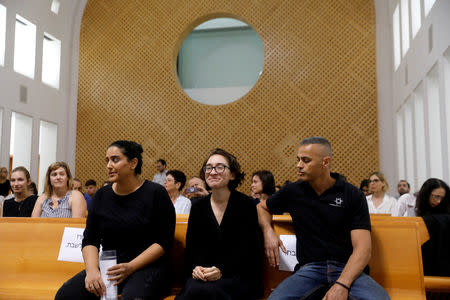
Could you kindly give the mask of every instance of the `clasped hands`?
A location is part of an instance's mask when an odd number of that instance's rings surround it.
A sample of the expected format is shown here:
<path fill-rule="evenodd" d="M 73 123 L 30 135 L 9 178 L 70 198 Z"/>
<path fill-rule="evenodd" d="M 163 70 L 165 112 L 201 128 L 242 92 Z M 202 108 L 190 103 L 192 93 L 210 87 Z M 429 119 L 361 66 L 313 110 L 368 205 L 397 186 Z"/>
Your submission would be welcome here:
<path fill-rule="evenodd" d="M 210 281 L 215 281 L 221 278 L 222 276 L 220 269 L 214 266 L 212 267 L 205 267 L 197 266 L 193 269 L 192 276 L 194 279 L 201 280 L 205 282 Z"/>
<path fill-rule="evenodd" d="M 99 270 L 98 269 L 93 272 L 86 272 L 85 285 L 86 290 L 90 292 L 95 294 L 96 296 L 100 297 L 106 293 L 106 287 L 103 281 Z M 116 286 L 125 280 L 125 279 L 133 273 L 133 270 L 129 263 L 120 263 L 122 264 L 117 264 L 109 268 L 106 273 L 108 276 L 108 281 L 113 281 Z"/>

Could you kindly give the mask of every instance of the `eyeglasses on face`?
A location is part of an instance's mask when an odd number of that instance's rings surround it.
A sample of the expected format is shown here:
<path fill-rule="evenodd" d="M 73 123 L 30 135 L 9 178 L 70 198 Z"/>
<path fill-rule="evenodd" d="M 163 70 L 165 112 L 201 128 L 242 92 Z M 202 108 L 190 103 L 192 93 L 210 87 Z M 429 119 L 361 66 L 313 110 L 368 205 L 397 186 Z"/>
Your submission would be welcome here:
<path fill-rule="evenodd" d="M 431 195 L 432 199 L 435 200 L 443 200 L 445 196 L 438 195 L 432 194 Z"/>
<path fill-rule="evenodd" d="M 377 183 L 381 181 L 380 179 L 375 179 L 373 180 L 369 180 L 369 184 L 372 183 Z"/>
<path fill-rule="evenodd" d="M 203 171 L 207 174 L 211 173 L 213 169 L 214 169 L 216 173 L 220 174 L 224 172 L 226 168 L 230 168 L 229 167 L 223 164 L 218 164 L 215 166 L 210 165 L 206 165 L 203 167 Z"/>

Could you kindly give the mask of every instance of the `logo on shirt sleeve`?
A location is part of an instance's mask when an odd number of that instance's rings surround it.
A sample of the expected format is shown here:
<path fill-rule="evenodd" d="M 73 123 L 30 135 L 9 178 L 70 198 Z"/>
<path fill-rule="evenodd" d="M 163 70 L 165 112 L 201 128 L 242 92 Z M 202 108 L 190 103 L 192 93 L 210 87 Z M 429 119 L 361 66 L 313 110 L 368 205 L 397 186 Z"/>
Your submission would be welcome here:
<path fill-rule="evenodd" d="M 342 207 L 343 203 L 343 199 L 341 198 L 337 198 L 333 201 L 335 202 L 330 203 L 329 205 L 337 207 Z"/>

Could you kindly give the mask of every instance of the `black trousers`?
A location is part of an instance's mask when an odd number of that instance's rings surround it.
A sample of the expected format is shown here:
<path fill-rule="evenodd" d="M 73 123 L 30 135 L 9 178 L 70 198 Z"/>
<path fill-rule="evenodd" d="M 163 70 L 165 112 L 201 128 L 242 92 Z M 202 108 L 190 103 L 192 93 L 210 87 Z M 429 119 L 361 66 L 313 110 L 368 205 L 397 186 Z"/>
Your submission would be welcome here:
<path fill-rule="evenodd" d="M 257 298 L 250 291 L 247 283 L 238 280 L 233 278 L 222 278 L 216 281 L 210 282 L 205 282 L 191 278 L 189 278 L 186 282 L 180 294 L 174 300 L 251 300 Z"/>
<path fill-rule="evenodd" d="M 170 273 L 168 269 L 164 267 L 149 265 L 139 270 L 132 274 L 123 282 L 118 287 L 118 291 L 122 296 L 122 300 L 128 300 L 143 299 L 147 300 L 160 299 L 169 293 L 170 285 Z M 75 300 L 79 299 L 88 300 L 97 300 L 100 298 L 85 289 L 85 282 L 86 272 L 83 270 L 63 284 L 56 294 L 55 300 Z"/>

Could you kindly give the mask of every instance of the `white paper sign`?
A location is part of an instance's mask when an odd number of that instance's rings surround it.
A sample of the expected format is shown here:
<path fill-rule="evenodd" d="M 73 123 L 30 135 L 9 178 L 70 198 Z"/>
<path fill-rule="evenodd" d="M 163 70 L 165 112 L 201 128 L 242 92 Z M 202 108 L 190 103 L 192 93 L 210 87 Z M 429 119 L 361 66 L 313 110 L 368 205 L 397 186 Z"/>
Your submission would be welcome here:
<path fill-rule="evenodd" d="M 81 253 L 83 234 L 84 228 L 79 228 L 65 227 L 62 239 L 59 253 L 58 257 L 58 261 L 81 262 L 82 264 L 83 260 L 82 253 Z"/>
<path fill-rule="evenodd" d="M 279 270 L 284 271 L 293 271 L 298 262 L 296 255 L 296 236 L 294 235 L 280 235 L 280 238 L 287 251 L 287 253 L 282 252 L 281 248 L 280 250 L 279 248 L 280 257 L 280 261 Z"/>

